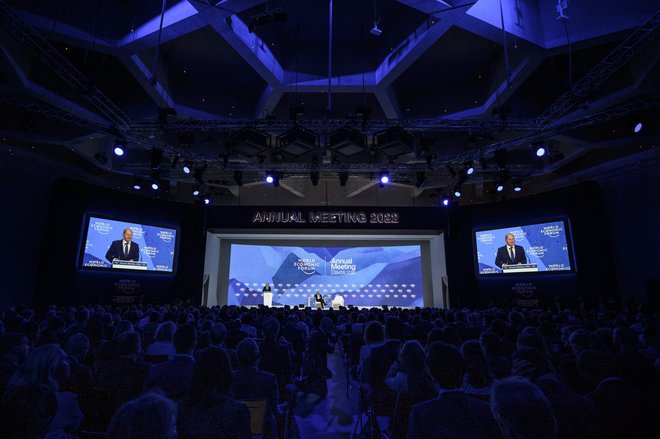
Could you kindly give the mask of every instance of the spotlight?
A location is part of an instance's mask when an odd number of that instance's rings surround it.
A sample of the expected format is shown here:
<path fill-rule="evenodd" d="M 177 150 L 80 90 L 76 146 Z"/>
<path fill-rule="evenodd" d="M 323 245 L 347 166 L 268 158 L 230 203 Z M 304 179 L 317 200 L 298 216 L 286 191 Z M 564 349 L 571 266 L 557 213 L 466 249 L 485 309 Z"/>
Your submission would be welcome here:
<path fill-rule="evenodd" d="M 540 158 L 546 155 L 546 148 L 544 144 L 542 144 L 535 147 L 535 155 Z"/>
<path fill-rule="evenodd" d="M 522 191 L 522 184 L 519 182 L 515 182 L 513 185 L 513 189 L 515 192 L 519 192 Z"/>
<path fill-rule="evenodd" d="M 142 186 L 141 181 L 136 179 L 133 184 L 133 189 L 137 191 L 141 190 Z"/>
<path fill-rule="evenodd" d="M 113 151 L 115 155 L 120 157 L 124 155 L 125 151 L 124 149 L 124 145 L 120 144 L 121 143 L 116 143 Z"/>
<path fill-rule="evenodd" d="M 456 198 L 460 198 L 462 194 L 460 189 L 456 189 L 454 193 L 454 195 Z"/>
<path fill-rule="evenodd" d="M 158 171 L 154 171 L 153 173 L 152 171 L 151 178 L 152 182 L 151 184 L 151 188 L 155 191 L 159 190 L 162 184 L 159 172 Z"/>
<path fill-rule="evenodd" d="M 496 188 L 497 192 L 502 192 L 504 189 L 504 185 L 501 183 L 499 183 Z"/>
<path fill-rule="evenodd" d="M 211 201 L 211 200 L 207 195 L 203 200 L 203 201 L 205 205 L 209 205 Z"/>
<path fill-rule="evenodd" d="M 389 173 L 385 171 L 379 173 L 379 183 L 381 187 L 388 184 L 390 182 Z"/>
<path fill-rule="evenodd" d="M 451 201 L 452 200 L 448 199 L 450 198 L 445 196 L 445 197 L 442 198 L 441 203 L 444 207 L 448 207 L 450 205 Z"/>
<path fill-rule="evenodd" d="M 313 171 L 311 172 L 310 173 L 310 178 L 313 185 L 313 186 L 317 186 L 319 182 L 320 175 L 318 171 Z"/>
<path fill-rule="evenodd" d="M 193 188 L 192 195 L 196 197 L 200 195 L 200 191 L 199 187 L 195 186 Z"/>
<path fill-rule="evenodd" d="M 474 172 L 474 168 L 473 163 L 472 161 L 468 161 L 464 163 L 465 173 L 468 175 L 472 175 Z"/>
<path fill-rule="evenodd" d="M 270 173 L 267 173 L 265 177 L 265 181 L 270 184 L 272 184 L 273 183 L 275 179 L 273 174 L 269 172 Z"/>
<path fill-rule="evenodd" d="M 193 163 L 191 161 L 187 160 L 185 160 L 182 168 L 184 173 L 186 174 L 190 174 L 192 170 Z"/>
<path fill-rule="evenodd" d="M 643 123 L 640 121 L 635 124 L 633 129 L 634 133 L 638 133 L 642 131 L 643 127 Z"/>
<path fill-rule="evenodd" d="M 348 179 L 348 172 L 344 171 L 342 171 L 338 173 L 338 174 L 340 185 L 340 186 L 345 187 Z"/>
<path fill-rule="evenodd" d="M 243 172 L 241 171 L 235 171 L 233 175 L 233 178 L 236 183 L 239 187 L 242 186 L 243 186 Z"/>

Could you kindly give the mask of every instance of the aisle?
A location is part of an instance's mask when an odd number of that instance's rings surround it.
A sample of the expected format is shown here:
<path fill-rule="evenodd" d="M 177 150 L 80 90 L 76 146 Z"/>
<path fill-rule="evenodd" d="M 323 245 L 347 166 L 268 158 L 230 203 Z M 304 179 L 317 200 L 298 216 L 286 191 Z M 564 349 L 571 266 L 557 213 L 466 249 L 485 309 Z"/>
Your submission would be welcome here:
<path fill-rule="evenodd" d="M 314 405 L 318 400 L 317 395 L 308 395 L 299 399 L 295 417 L 302 439 L 321 438 L 325 439 L 336 438 L 350 438 L 357 418 L 357 389 L 351 389 L 349 399 L 346 394 L 346 375 L 344 369 L 342 354 L 338 346 L 335 353 L 328 355 L 328 367 L 333 374 L 333 378 L 328 381 L 328 394 L 326 398 Z"/>

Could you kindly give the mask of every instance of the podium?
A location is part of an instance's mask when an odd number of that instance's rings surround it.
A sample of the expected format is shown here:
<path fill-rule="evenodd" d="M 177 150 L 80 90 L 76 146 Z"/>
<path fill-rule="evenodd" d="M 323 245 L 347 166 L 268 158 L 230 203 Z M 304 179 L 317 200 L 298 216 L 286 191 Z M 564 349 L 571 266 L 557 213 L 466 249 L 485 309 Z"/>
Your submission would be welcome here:
<path fill-rule="evenodd" d="M 128 261 L 115 259 L 112 263 L 112 269 L 134 270 L 138 270 L 147 271 L 147 262 L 139 261 Z"/>
<path fill-rule="evenodd" d="M 271 292 L 264 292 L 263 295 L 263 302 L 264 306 L 271 307 L 272 305 L 273 293 Z"/>
<path fill-rule="evenodd" d="M 532 263 L 530 264 L 526 264 L 506 265 L 502 265 L 502 272 L 506 274 L 526 273 L 531 272 L 538 272 L 538 267 L 536 263 Z"/>

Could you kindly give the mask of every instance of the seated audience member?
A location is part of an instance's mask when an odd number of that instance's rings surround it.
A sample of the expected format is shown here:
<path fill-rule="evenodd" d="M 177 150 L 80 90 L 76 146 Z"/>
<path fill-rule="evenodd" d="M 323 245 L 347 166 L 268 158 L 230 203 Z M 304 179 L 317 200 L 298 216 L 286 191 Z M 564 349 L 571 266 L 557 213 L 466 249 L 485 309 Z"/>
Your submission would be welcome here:
<path fill-rule="evenodd" d="M 0 400 L 0 437 L 15 439 L 28 439 L 43 438 L 47 433 L 57 410 L 57 397 L 53 388 L 43 384 L 29 384 L 16 387 Z"/>
<path fill-rule="evenodd" d="M 76 334 L 85 332 L 88 322 L 90 314 L 89 309 L 83 308 L 77 311 L 75 315 L 75 319 L 73 323 L 64 331 L 64 338 L 67 339 Z"/>
<path fill-rule="evenodd" d="M 176 413 L 177 408 L 175 403 L 155 392 L 149 392 L 122 405 L 113 416 L 107 435 L 108 439 L 177 439 L 176 423 L 177 422 Z"/>
<path fill-rule="evenodd" d="M 158 312 L 154 310 L 148 312 L 147 318 L 140 322 L 140 329 L 142 333 L 145 338 L 150 339 L 155 338 L 156 332 L 160 326 L 160 316 Z"/>
<path fill-rule="evenodd" d="M 277 405 L 279 398 L 279 387 L 275 376 L 271 373 L 260 371 L 258 368 L 260 357 L 259 349 L 257 344 L 253 339 L 247 338 L 239 343 L 236 349 L 241 367 L 233 373 L 234 387 L 234 398 L 238 400 L 263 399 L 267 400 L 267 409 L 264 417 L 266 421 L 264 428 L 264 437 L 271 438 L 275 436 L 275 424 L 277 409 Z"/>
<path fill-rule="evenodd" d="M 62 385 L 63 389 L 69 390 L 78 394 L 81 398 L 87 396 L 92 389 L 92 373 L 91 369 L 83 364 L 89 350 L 90 342 L 86 335 L 78 333 L 68 339 L 65 345 L 65 350 L 70 369 L 70 377 Z"/>
<path fill-rule="evenodd" d="M 541 390 L 533 384 L 521 378 L 508 378 L 494 382 L 492 390 L 491 401 L 492 412 L 499 425 L 505 439 L 556 439 L 558 435 L 557 425 L 551 405 Z"/>
<path fill-rule="evenodd" d="M 636 387 L 643 389 L 655 380 L 655 372 L 652 361 L 640 354 L 639 349 L 638 335 L 636 331 L 629 327 L 621 326 L 614 329 L 613 333 L 613 337 L 615 352 L 614 361 L 617 368 L 625 382 Z"/>
<path fill-rule="evenodd" d="M 485 331 L 480 335 L 479 342 L 487 361 L 490 370 L 495 378 L 501 378 L 509 376 L 511 371 L 511 364 L 510 360 L 502 351 L 501 338 L 496 334 L 489 331 Z"/>
<path fill-rule="evenodd" d="M 194 372 L 192 383 L 187 397 L 178 404 L 177 429 L 180 439 L 185 439 L 189 437 L 201 437 L 235 439 L 251 439 L 250 413 L 246 405 L 233 400 L 229 395 L 233 382 L 233 377 L 228 355 L 224 350 L 216 349 L 209 349 L 200 353 Z"/>
<path fill-rule="evenodd" d="M 364 333 L 364 344 L 361 346 L 359 356 L 359 367 L 361 371 L 364 367 L 365 363 L 373 348 L 383 345 L 385 338 L 385 330 L 382 324 L 376 321 L 371 321 L 366 325 Z"/>
<path fill-rule="evenodd" d="M 166 362 L 153 365 L 150 369 L 144 384 L 144 390 L 149 390 L 154 388 L 158 388 L 164 391 L 166 396 L 172 399 L 182 399 L 187 394 L 191 384 L 196 361 L 192 355 L 196 344 L 196 329 L 192 326 L 183 326 L 178 329 L 174 335 L 173 343 L 176 350 L 176 355 L 171 359 Z"/>
<path fill-rule="evenodd" d="M 225 350 L 228 354 L 230 358 L 231 364 L 233 370 L 237 369 L 240 365 L 235 350 L 227 348 L 225 342 L 227 331 L 225 326 L 221 323 L 216 323 L 211 329 L 209 333 L 209 343 L 208 347 L 204 349 L 200 349 L 195 352 L 195 356 L 196 360 L 201 353 L 207 349 L 218 349 Z"/>
<path fill-rule="evenodd" d="M 462 355 L 465 362 L 466 370 L 464 381 L 464 391 L 469 395 L 487 401 L 489 400 L 490 396 L 491 385 L 493 380 L 486 358 L 479 344 L 476 340 L 470 340 L 463 343 L 461 350 Z"/>
<path fill-rule="evenodd" d="M 558 438 L 597 438 L 601 437 L 599 426 L 601 422 L 597 407 L 593 402 L 574 391 L 560 381 L 556 375 L 549 360 L 541 351 L 531 348 L 523 348 L 516 351 L 513 356 L 514 374 L 528 379 L 535 384 L 544 394 L 553 409 L 558 429 Z"/>
<path fill-rule="evenodd" d="M 69 376 L 69 366 L 66 360 L 66 353 L 56 345 L 46 345 L 35 349 L 27 357 L 25 361 L 12 377 L 7 385 L 6 394 L 10 394 L 17 388 L 29 385 L 44 385 L 49 387 L 55 392 L 57 407 L 55 414 L 49 426 L 46 438 L 68 439 L 72 437 L 72 433 L 78 429 L 83 419 L 83 414 L 78 405 L 76 394 L 60 390 L 61 385 Z"/>
<path fill-rule="evenodd" d="M 29 351 L 28 338 L 22 334 L 11 333 L 0 336 L 0 395 L 4 392 L 7 384 L 12 375 L 16 372 L 27 356 Z"/>
<path fill-rule="evenodd" d="M 111 414 L 122 404 L 139 396 L 144 382 L 151 365 L 139 360 L 141 349 L 141 336 L 135 332 L 121 334 L 115 341 L 118 357 L 107 361 L 101 362 L 95 375 L 95 391 L 99 397 L 99 390 L 108 397 L 109 401 L 98 401 L 99 407 L 103 413 L 93 413 L 98 416 L 101 428 L 106 426 Z"/>
<path fill-rule="evenodd" d="M 291 384 L 293 380 L 292 367 L 292 349 L 288 342 L 282 338 L 278 338 L 279 334 L 280 326 L 276 319 L 270 318 L 263 322 L 262 329 L 264 339 L 259 345 L 260 357 L 259 366 L 260 370 L 274 374 L 280 386 L 280 394 L 287 384 Z"/>
<path fill-rule="evenodd" d="M 306 393 L 314 393 L 325 399 L 327 393 L 327 381 L 332 375 L 327 366 L 327 354 L 334 352 L 334 343 L 332 343 L 332 337 L 333 321 L 328 317 L 323 317 L 319 324 L 319 328 L 312 331 L 309 346 L 305 356 L 304 372 L 308 378 L 304 386 Z"/>
<path fill-rule="evenodd" d="M 407 439 L 426 438 L 451 438 L 492 439 L 500 436 L 497 425 L 494 420 L 487 403 L 468 396 L 463 392 L 463 383 L 465 368 L 464 361 L 458 349 L 451 345 L 440 342 L 435 342 L 428 348 L 427 364 L 439 390 L 438 396 L 434 399 L 413 406 L 410 412 Z"/>
<path fill-rule="evenodd" d="M 425 353 L 420 343 L 415 340 L 410 340 L 403 345 L 397 361 L 393 363 L 384 383 L 397 394 L 397 403 L 391 427 L 391 438 L 405 437 L 408 423 L 408 414 L 412 406 L 421 402 L 433 399 L 437 394 L 433 380 L 428 370 Z"/>
<path fill-rule="evenodd" d="M 294 359 L 297 364 L 301 364 L 303 353 L 306 351 L 307 347 L 306 337 L 303 330 L 298 325 L 298 318 L 295 314 L 290 316 L 285 320 L 285 324 L 281 327 L 280 335 L 285 338 L 292 347 L 295 355 Z"/>
<path fill-rule="evenodd" d="M 62 317 L 54 316 L 48 319 L 45 330 L 43 331 L 37 344 L 39 346 L 50 344 L 56 344 L 61 345 L 64 340 L 64 331 L 66 323 Z"/>
<path fill-rule="evenodd" d="M 144 355 L 155 356 L 160 356 L 165 355 L 172 359 L 176 354 L 176 350 L 173 343 L 174 336 L 177 330 L 176 324 L 168 320 L 167 322 L 161 323 L 155 333 L 155 341 L 149 345 Z"/>

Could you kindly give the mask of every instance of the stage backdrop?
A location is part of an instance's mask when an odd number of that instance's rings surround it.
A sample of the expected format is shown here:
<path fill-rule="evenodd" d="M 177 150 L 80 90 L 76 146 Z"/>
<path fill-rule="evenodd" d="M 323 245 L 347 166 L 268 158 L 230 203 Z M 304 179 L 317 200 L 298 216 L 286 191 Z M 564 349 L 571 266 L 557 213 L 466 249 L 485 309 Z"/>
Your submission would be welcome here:
<path fill-rule="evenodd" d="M 299 247 L 232 244 L 229 271 L 228 304 L 233 305 L 255 305 L 263 303 L 262 289 L 266 282 L 271 284 L 273 295 L 273 305 L 307 305 L 307 299 L 318 289 L 326 298 L 326 303 L 330 307 L 329 299 L 342 295 L 345 305 L 366 306 L 378 306 L 383 305 L 413 307 L 423 305 L 421 254 L 419 245 L 367 247 Z"/>

